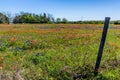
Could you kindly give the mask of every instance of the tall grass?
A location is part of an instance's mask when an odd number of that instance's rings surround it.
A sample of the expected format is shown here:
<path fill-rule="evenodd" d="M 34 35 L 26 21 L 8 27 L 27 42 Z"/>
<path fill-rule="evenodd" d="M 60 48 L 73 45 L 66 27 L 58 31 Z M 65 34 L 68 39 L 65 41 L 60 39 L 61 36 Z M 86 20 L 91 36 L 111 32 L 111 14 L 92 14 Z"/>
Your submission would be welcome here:
<path fill-rule="evenodd" d="M 79 74 L 81 74 L 86 75 L 85 79 L 92 80 L 90 79 L 107 80 L 118 80 L 120 79 L 119 75 L 120 67 L 120 58 L 119 51 L 120 53 L 119 46 L 120 42 L 119 41 L 120 39 L 119 34 L 120 30 L 118 29 L 110 29 L 108 32 L 107 38 L 107 42 L 106 42 L 102 59 L 102 62 L 100 68 L 98 77 L 94 77 L 93 71 L 95 64 L 96 59 L 101 36 L 102 32 L 102 28 L 98 27 L 103 25 L 77 24 L 40 24 L 42 25 L 36 24 L 19 24 L 15 25 L 11 24 L 12 25 L 3 24 L 5 25 L 0 25 L 0 80 L 53 80 L 73 80 L 73 77 Z"/>

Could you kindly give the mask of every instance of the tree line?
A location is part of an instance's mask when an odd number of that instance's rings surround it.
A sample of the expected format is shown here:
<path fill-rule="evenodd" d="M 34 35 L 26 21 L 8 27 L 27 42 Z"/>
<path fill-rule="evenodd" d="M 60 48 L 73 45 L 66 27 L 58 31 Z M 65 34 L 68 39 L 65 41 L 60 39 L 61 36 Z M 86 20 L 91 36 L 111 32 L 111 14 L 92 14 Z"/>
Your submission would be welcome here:
<path fill-rule="evenodd" d="M 57 18 L 55 21 L 55 19 L 51 14 L 43 13 L 39 14 L 24 12 L 22 12 L 18 14 L 13 17 L 12 17 L 10 13 L 1 13 L 0 11 L 0 22 L 1 24 L 5 23 L 9 23 L 7 24 L 11 23 L 18 24 L 19 23 L 23 24 L 24 23 L 32 23 L 30 24 L 35 23 L 42 23 L 40 24 L 46 23 L 50 24 L 51 23 L 66 23 L 69 21 L 65 18 L 61 19 L 62 18 Z"/>
<path fill-rule="evenodd" d="M 43 13 L 39 14 L 24 12 L 22 12 L 18 14 L 13 17 L 12 16 L 10 13 L 1 13 L 0 11 L 0 24 L 6 24 L 7 22 L 7 24 L 11 23 L 18 24 L 31 23 L 32 24 L 36 23 L 41 24 L 47 23 L 48 24 L 56 23 L 57 24 L 62 24 L 60 23 L 64 24 L 68 23 L 73 24 L 102 24 L 105 22 L 103 21 L 69 21 L 65 18 L 60 19 L 62 18 L 57 18 L 55 19 L 51 14 Z M 120 20 L 116 20 L 118 21 L 111 21 L 111 24 L 120 24 Z"/>

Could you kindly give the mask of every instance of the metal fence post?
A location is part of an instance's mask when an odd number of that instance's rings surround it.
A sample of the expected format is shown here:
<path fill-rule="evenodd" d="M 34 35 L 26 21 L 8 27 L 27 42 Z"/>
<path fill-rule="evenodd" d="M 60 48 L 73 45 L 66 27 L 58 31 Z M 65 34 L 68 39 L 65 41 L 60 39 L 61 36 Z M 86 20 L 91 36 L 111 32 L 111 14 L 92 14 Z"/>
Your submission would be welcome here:
<path fill-rule="evenodd" d="M 106 17 L 105 19 L 103 31 L 101 40 L 99 48 L 98 55 L 96 61 L 94 72 L 95 76 L 98 74 L 98 71 L 100 64 L 102 56 L 104 46 L 105 42 L 108 29 L 110 20 L 110 17 Z"/>

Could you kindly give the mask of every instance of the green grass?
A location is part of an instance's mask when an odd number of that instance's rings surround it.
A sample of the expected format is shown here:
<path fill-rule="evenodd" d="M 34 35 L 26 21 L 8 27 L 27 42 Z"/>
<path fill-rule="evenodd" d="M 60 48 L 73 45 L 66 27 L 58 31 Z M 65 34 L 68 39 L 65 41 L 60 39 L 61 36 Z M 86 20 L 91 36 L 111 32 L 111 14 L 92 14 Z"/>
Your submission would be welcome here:
<path fill-rule="evenodd" d="M 106 42 L 102 59 L 100 67 L 98 76 L 95 77 L 93 73 L 96 59 L 98 51 L 100 41 L 102 32 L 102 29 L 97 27 L 103 25 L 87 25 L 81 24 L 83 25 L 77 24 L 79 25 L 73 24 L 64 24 L 66 25 L 60 24 L 56 25 L 56 24 L 49 25 L 45 24 L 40 25 L 34 24 L 30 25 L 28 24 L 23 25 L 0 25 L 0 77 L 1 75 L 0 80 L 7 79 L 5 80 L 11 79 L 15 79 L 15 80 L 24 78 L 26 80 L 73 80 L 73 77 L 79 74 L 86 75 L 86 76 L 85 80 L 119 80 L 120 78 L 119 76 L 120 72 L 120 53 L 119 55 L 120 49 L 120 33 L 119 35 L 120 31 L 119 29 L 109 29 Z M 45 30 L 44 28 L 45 25 Z"/>

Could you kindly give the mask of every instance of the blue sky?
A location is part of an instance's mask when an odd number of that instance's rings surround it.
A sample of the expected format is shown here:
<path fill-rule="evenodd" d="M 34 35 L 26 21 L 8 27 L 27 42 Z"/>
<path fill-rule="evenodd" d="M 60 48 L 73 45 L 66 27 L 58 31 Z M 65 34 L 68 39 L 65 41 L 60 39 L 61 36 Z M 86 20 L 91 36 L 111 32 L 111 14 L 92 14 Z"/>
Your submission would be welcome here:
<path fill-rule="evenodd" d="M 85 20 L 104 20 L 104 17 L 108 16 L 112 18 L 112 20 L 115 20 L 120 19 L 120 0 L 1 0 L 0 3 L 0 12 L 8 12 L 6 11 L 13 13 L 11 14 L 17 13 L 21 12 L 20 11 L 36 13 L 40 13 L 44 12 L 52 14 L 55 18 L 60 17 L 60 18 L 64 18 L 64 17 L 68 19 L 69 20 L 82 20 L 80 19 Z"/>

